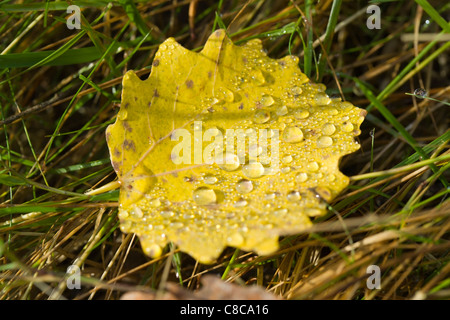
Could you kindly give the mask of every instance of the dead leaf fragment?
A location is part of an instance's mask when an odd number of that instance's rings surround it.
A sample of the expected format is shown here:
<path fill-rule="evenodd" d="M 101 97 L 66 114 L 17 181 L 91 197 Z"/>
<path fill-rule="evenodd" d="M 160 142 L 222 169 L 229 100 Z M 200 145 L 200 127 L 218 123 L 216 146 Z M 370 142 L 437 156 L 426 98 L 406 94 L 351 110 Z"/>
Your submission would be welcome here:
<path fill-rule="evenodd" d="M 160 296 L 159 300 L 277 300 L 277 297 L 266 291 L 260 287 L 254 285 L 245 287 L 235 284 L 226 282 L 215 276 L 209 275 L 201 277 L 202 288 L 196 292 L 191 291 L 182 287 L 178 284 L 169 282 L 167 285 L 166 292 Z M 153 300 L 157 299 L 156 293 L 147 293 L 136 291 L 125 293 L 121 298 L 121 300 Z"/>

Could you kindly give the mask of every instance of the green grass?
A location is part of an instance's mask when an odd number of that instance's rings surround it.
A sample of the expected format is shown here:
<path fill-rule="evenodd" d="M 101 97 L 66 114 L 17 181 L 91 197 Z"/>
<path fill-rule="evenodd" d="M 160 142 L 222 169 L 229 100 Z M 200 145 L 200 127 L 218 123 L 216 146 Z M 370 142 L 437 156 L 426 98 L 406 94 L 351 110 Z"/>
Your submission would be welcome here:
<path fill-rule="evenodd" d="M 381 1 L 381 29 L 367 30 L 365 9 L 369 1 L 352 6 L 340 1 L 200 1 L 192 12 L 187 1 L 96 1 L 72 1 L 82 9 L 81 30 L 69 30 L 65 24 L 67 3 L 50 1 L 0 1 L 0 299 L 119 299 L 125 292 L 137 290 L 164 295 L 164 284 L 171 282 L 195 292 L 204 274 L 219 274 L 222 279 L 245 287 L 256 284 L 282 299 L 408 299 L 420 297 L 428 299 L 448 299 L 450 295 L 448 241 L 450 233 L 449 170 L 449 111 L 450 71 L 447 66 L 450 43 L 438 38 L 450 33 L 448 18 L 450 6 L 430 1 Z M 350 177 L 351 185 L 331 203 L 327 214 L 316 219 L 313 229 L 305 233 L 283 237 L 279 251 L 269 257 L 228 247 L 214 265 L 202 265 L 170 244 L 159 259 L 151 259 L 143 254 L 137 236 L 121 233 L 117 213 L 119 190 L 111 190 L 89 197 L 85 193 L 115 180 L 105 139 L 105 128 L 114 121 L 121 99 L 121 80 L 126 71 L 135 70 L 140 77 L 147 77 L 158 45 L 171 36 L 188 49 L 200 50 L 211 31 L 224 27 L 237 45 L 258 37 L 273 59 L 290 54 L 300 56 L 300 68 L 313 80 L 324 83 L 330 95 L 338 95 L 369 112 L 359 135 L 361 150 L 344 158 L 340 170 Z M 381 290 L 366 289 L 366 268 L 373 263 L 381 267 Z M 67 269 L 71 264 L 81 268 L 82 289 L 72 291 L 66 287 Z M 401 42 L 403 33 L 436 34 L 430 42 Z M 420 86 L 428 91 L 425 98 L 412 94 Z M 421 19 L 415 29 L 415 16 Z"/>

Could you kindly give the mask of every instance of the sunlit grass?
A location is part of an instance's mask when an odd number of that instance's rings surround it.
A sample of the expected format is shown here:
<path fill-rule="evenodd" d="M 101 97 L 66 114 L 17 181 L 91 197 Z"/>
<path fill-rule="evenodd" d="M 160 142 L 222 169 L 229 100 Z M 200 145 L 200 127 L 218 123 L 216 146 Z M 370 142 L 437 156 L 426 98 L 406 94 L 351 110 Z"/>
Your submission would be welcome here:
<path fill-rule="evenodd" d="M 249 1 L 201 1 L 195 7 L 188 1 L 173 2 L 161 1 L 72 1 L 82 9 L 82 29 L 70 30 L 65 26 L 67 3 L 25 1 L 23 5 L 4 0 L 0 8 L 0 299 L 117 299 L 130 290 L 162 290 L 168 280 L 195 291 L 203 274 L 211 273 L 244 286 L 257 284 L 283 299 L 374 299 L 449 298 L 449 201 L 449 71 L 445 62 L 450 44 L 437 36 L 428 42 L 401 42 L 402 33 L 427 34 L 449 34 L 450 27 L 445 18 L 450 6 L 434 7 L 426 0 L 388 1 L 380 4 L 382 29 L 369 30 L 366 25 L 365 1 L 360 8 L 341 5 L 341 1 Z M 158 45 L 170 35 L 189 49 L 199 50 L 212 30 L 223 27 L 237 44 L 259 37 L 272 58 L 279 58 L 291 53 L 300 57 L 300 66 L 310 77 L 326 84 L 330 95 L 340 96 L 369 112 L 359 137 L 362 149 L 342 160 L 340 169 L 352 179 L 349 188 L 330 204 L 328 214 L 318 219 L 310 231 L 281 238 L 281 249 L 270 257 L 228 248 L 214 265 L 199 264 L 171 244 L 160 258 L 152 260 L 143 254 L 137 237 L 121 233 L 117 216 L 119 190 L 108 190 L 100 194 L 86 195 L 87 191 L 104 186 L 116 179 L 110 163 L 104 133 L 107 126 L 114 121 L 120 101 L 122 76 L 132 68 L 143 79 L 148 75 Z M 366 288 L 367 267 L 374 264 L 381 267 L 381 291 Z M 68 290 L 66 269 L 71 265 L 80 266 L 82 286 L 80 290 Z M 427 91 L 426 97 L 413 95 L 419 86 Z"/>

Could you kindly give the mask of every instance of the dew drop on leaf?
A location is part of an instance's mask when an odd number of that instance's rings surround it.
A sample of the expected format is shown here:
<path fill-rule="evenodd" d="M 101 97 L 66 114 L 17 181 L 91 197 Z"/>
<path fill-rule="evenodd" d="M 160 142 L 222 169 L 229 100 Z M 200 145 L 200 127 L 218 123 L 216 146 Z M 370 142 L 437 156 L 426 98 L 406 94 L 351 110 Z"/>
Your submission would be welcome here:
<path fill-rule="evenodd" d="M 301 172 L 296 175 L 296 181 L 301 183 L 306 181 L 308 180 L 308 176 L 307 173 Z"/>
<path fill-rule="evenodd" d="M 251 192 L 253 189 L 253 185 L 252 181 L 245 179 L 240 179 L 236 184 L 236 189 L 239 193 L 244 194 Z"/>
<path fill-rule="evenodd" d="M 327 123 L 323 126 L 322 127 L 322 132 L 324 135 L 328 135 L 328 136 L 332 135 L 336 131 L 336 127 L 331 123 Z"/>
<path fill-rule="evenodd" d="M 255 113 L 254 117 L 253 119 L 255 123 L 260 124 L 265 123 L 270 120 L 270 112 L 266 110 L 257 110 Z"/>
<path fill-rule="evenodd" d="M 264 107 L 268 107 L 274 104 L 274 100 L 272 96 L 268 95 L 264 95 L 261 99 L 261 101 L 260 101 L 262 106 Z"/>
<path fill-rule="evenodd" d="M 259 162 L 251 162 L 243 166 L 242 171 L 245 176 L 251 179 L 253 179 L 260 178 L 264 173 L 264 166 Z"/>
<path fill-rule="evenodd" d="M 282 137 L 284 141 L 288 142 L 289 143 L 298 143 L 302 141 L 304 136 L 302 130 L 299 128 L 295 126 L 291 126 L 284 129 Z"/>
<path fill-rule="evenodd" d="M 216 203 L 217 199 L 217 197 L 215 191 L 207 187 L 200 187 L 193 191 L 193 198 L 195 202 L 199 205 L 211 205 Z"/>
<path fill-rule="evenodd" d="M 345 121 L 343 122 L 341 127 L 342 131 L 347 132 L 351 132 L 355 129 L 354 128 L 353 124 L 347 121 Z"/>
<path fill-rule="evenodd" d="M 333 141 L 331 137 L 327 136 L 321 136 L 317 141 L 317 147 L 319 148 L 323 148 L 331 146 L 333 143 Z"/>
<path fill-rule="evenodd" d="M 216 162 L 220 168 L 226 171 L 233 171 L 238 169 L 240 165 L 240 162 L 238 156 L 232 153 L 224 153 L 221 157 L 220 159 L 216 159 Z"/>

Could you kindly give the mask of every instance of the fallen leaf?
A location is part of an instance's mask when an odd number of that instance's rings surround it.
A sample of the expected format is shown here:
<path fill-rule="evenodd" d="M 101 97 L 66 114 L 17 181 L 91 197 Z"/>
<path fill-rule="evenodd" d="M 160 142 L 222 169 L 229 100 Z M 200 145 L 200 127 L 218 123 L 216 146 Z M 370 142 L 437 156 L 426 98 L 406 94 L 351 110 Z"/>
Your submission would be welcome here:
<path fill-rule="evenodd" d="M 267 57 L 258 38 L 240 46 L 234 45 L 222 29 L 212 34 L 201 52 L 195 53 L 184 48 L 171 37 L 161 44 L 155 56 L 149 78 L 142 81 L 131 70 L 124 75 L 121 107 L 115 123 L 107 128 L 106 135 L 112 163 L 121 184 L 119 214 L 122 232 L 138 234 L 144 252 L 152 257 L 158 257 L 169 240 L 202 263 L 213 263 L 227 245 L 266 256 L 278 250 L 278 236 L 297 233 L 311 225 L 311 218 L 326 213 L 326 201 L 330 201 L 348 185 L 349 179 L 339 171 L 338 165 L 341 157 L 360 148 L 354 137 L 360 134 L 359 126 L 364 119 L 365 111 L 339 99 L 332 99 L 326 94 L 324 85 L 312 83 L 299 69 L 297 56 L 288 56 L 277 60 Z"/>
<path fill-rule="evenodd" d="M 215 276 L 210 275 L 206 275 L 201 278 L 202 287 L 199 291 L 194 292 L 182 287 L 179 284 L 168 282 L 165 291 L 159 298 L 156 292 L 152 293 L 133 291 L 124 294 L 121 298 L 121 300 L 154 300 L 158 299 L 163 300 L 275 300 L 279 299 L 259 286 L 253 285 L 244 287 L 233 283 L 226 282 Z"/>

